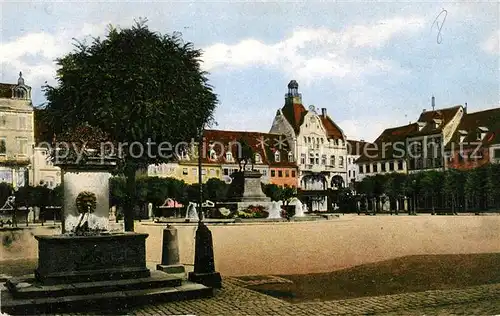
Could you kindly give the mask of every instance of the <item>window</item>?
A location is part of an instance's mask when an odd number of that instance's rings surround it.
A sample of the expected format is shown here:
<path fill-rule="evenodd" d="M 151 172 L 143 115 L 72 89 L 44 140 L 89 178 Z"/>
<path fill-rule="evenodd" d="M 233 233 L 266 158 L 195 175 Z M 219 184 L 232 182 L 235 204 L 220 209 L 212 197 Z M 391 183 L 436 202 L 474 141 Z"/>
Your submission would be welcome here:
<path fill-rule="evenodd" d="M 260 171 L 263 171 L 261 172 L 263 176 L 267 176 L 267 171 L 268 170 L 264 169 Z"/>
<path fill-rule="evenodd" d="M 280 162 L 280 152 L 276 151 L 274 155 L 275 162 Z"/>
<path fill-rule="evenodd" d="M 223 174 L 226 176 L 230 175 L 229 174 L 229 169 L 228 168 L 224 168 L 223 170 Z"/>
<path fill-rule="evenodd" d="M 198 172 L 197 168 L 192 168 L 192 173 L 195 177 L 197 174 L 197 170 Z"/>
<path fill-rule="evenodd" d="M 363 166 L 364 165 L 359 165 L 359 173 L 362 174 L 364 173 Z"/>
<path fill-rule="evenodd" d="M 188 168 L 183 168 L 183 175 L 188 175 Z"/>
<path fill-rule="evenodd" d="M 330 165 L 333 167 L 335 167 L 335 156 L 333 155 L 331 155 L 330 160 Z"/>
<path fill-rule="evenodd" d="M 404 169 L 403 162 L 404 161 L 399 161 L 398 164 L 398 170 L 403 170 Z"/>
<path fill-rule="evenodd" d="M 312 153 L 309 154 L 310 164 L 314 164 L 314 153 L 310 152 Z"/>
<path fill-rule="evenodd" d="M 275 177 L 276 175 L 275 170 L 271 170 L 271 177 Z"/>
<path fill-rule="evenodd" d="M 322 155 L 321 163 L 322 165 L 326 165 L 327 161 L 327 155 Z"/>
<path fill-rule="evenodd" d="M 386 172 L 386 164 L 387 163 L 383 162 L 381 164 L 381 170 L 382 172 Z"/>
<path fill-rule="evenodd" d="M 318 153 L 316 154 L 315 163 L 318 164 L 319 164 L 319 154 Z"/>
<path fill-rule="evenodd" d="M 390 171 L 394 171 L 394 162 L 389 162 L 389 169 Z"/>
<path fill-rule="evenodd" d="M 202 175 L 206 175 L 206 169 L 202 169 Z"/>
<path fill-rule="evenodd" d="M 256 163 L 260 163 L 262 162 L 262 158 L 260 154 L 256 153 L 254 158 Z"/>
<path fill-rule="evenodd" d="M 233 157 L 231 152 L 226 152 L 226 161 L 231 162 L 233 161 Z"/>
<path fill-rule="evenodd" d="M 28 142 L 26 138 L 18 138 L 17 140 L 18 154 L 22 155 L 26 155 L 27 153 L 27 148 Z"/>
<path fill-rule="evenodd" d="M 375 163 L 373 165 L 373 172 L 378 172 L 378 165 L 379 164 Z"/>
<path fill-rule="evenodd" d="M 296 173 L 294 169 L 293 171 L 292 169 L 291 174 L 292 177 L 296 177 Z"/>
<path fill-rule="evenodd" d="M 278 177 L 283 177 L 283 171 L 282 170 L 278 170 Z"/>
<path fill-rule="evenodd" d="M 351 170 L 348 171 L 348 176 L 351 177 Z"/>
<path fill-rule="evenodd" d="M 285 170 L 285 177 L 289 177 L 290 175 L 288 170 Z"/>
<path fill-rule="evenodd" d="M 26 129 L 27 125 L 26 122 L 26 117 L 23 116 L 19 116 L 18 119 L 18 129 L 24 129 L 22 130 Z"/>
<path fill-rule="evenodd" d="M 301 164 L 305 164 L 306 162 L 306 154 L 301 154 Z"/>
<path fill-rule="evenodd" d="M 293 162 L 293 156 L 292 152 L 289 152 L 288 155 L 288 160 L 289 162 Z"/>
<path fill-rule="evenodd" d="M 217 160 L 217 156 L 216 152 L 212 147 L 209 151 L 209 156 L 211 160 Z"/>
<path fill-rule="evenodd" d="M 340 156 L 342 157 L 339 157 L 339 166 L 342 167 L 344 166 L 344 157 Z"/>
<path fill-rule="evenodd" d="M 355 178 L 356 177 L 356 173 L 353 169 L 353 177 Z"/>
<path fill-rule="evenodd" d="M 308 144 L 307 143 L 307 139 L 304 135 L 304 143 Z"/>
<path fill-rule="evenodd" d="M 500 149 L 494 149 L 494 153 L 493 155 L 495 159 L 500 159 Z"/>
<path fill-rule="evenodd" d="M 0 155 L 5 155 L 6 153 L 6 138 L 4 137 L 0 137 Z"/>

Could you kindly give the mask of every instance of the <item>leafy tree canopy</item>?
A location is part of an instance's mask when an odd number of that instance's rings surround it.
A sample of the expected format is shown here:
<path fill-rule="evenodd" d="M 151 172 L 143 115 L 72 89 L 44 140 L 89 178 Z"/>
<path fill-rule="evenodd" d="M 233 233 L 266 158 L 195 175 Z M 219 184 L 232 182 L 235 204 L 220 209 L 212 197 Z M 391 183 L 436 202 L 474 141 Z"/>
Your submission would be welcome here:
<path fill-rule="evenodd" d="M 82 125 L 94 128 L 114 143 L 130 144 L 136 142 L 143 144 L 144 152 L 141 156 L 139 146 L 134 146 L 135 150 L 123 147 L 123 163 L 137 168 L 168 160 L 166 146 L 161 149 L 164 157 L 158 156 L 158 145 L 163 142 L 169 142 L 173 147 L 180 142 L 189 141 L 200 133 L 202 126 L 213 124 L 213 112 L 217 103 L 217 98 L 208 82 L 206 75 L 200 68 L 201 51 L 193 48 L 192 43 L 184 43 L 179 34 L 165 35 L 149 30 L 144 19 L 128 29 L 118 29 L 110 26 L 108 33 L 104 39 L 94 38 L 91 44 L 77 41 L 74 51 L 57 60 L 58 66 L 56 87 L 45 85 L 44 90 L 47 100 L 45 117 L 49 126 L 56 135 L 64 135 L 69 131 L 80 136 Z M 152 154 L 148 155 L 148 145 Z M 115 147 L 114 155 L 119 152 Z"/>

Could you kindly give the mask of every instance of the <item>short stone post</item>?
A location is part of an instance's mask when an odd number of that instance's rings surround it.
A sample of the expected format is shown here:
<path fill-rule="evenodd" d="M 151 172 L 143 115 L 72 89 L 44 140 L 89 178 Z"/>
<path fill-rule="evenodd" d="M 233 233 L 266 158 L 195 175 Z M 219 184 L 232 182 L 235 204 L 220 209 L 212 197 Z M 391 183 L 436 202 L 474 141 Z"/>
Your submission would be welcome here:
<path fill-rule="evenodd" d="M 163 238 L 162 257 L 161 264 L 157 264 L 157 269 L 166 273 L 173 274 L 182 274 L 182 276 L 185 276 L 185 267 L 180 264 L 179 257 L 179 251 L 177 229 L 173 227 L 167 226 L 163 231 Z"/>
<path fill-rule="evenodd" d="M 222 280 L 220 275 L 221 274 L 215 271 L 212 236 L 211 232 L 205 224 L 200 221 L 196 232 L 195 253 L 195 257 L 194 272 L 190 272 L 188 277 L 189 281 L 196 283 L 200 283 L 206 286 L 217 288 L 222 288 Z"/>
<path fill-rule="evenodd" d="M 154 217 L 153 210 L 153 205 L 152 203 L 148 203 L 148 218 L 150 219 Z"/>

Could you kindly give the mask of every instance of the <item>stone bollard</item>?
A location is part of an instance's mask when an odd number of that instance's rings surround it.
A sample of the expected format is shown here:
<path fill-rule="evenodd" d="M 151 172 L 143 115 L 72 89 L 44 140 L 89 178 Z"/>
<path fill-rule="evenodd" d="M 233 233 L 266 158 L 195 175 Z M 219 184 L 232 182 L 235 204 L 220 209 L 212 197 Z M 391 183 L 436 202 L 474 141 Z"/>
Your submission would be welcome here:
<path fill-rule="evenodd" d="M 161 264 L 157 264 L 157 269 L 166 273 L 173 274 L 181 274 L 185 277 L 185 267 L 179 263 L 179 249 L 178 240 L 177 229 L 173 227 L 167 226 L 163 231 L 163 238 L 162 257 Z"/>
<path fill-rule="evenodd" d="M 222 288 L 222 281 L 220 273 L 216 272 L 215 269 L 213 247 L 212 235 L 207 226 L 200 221 L 196 232 L 195 255 L 195 260 L 194 271 L 189 273 L 188 280 L 195 283 L 199 283 L 214 288 Z"/>

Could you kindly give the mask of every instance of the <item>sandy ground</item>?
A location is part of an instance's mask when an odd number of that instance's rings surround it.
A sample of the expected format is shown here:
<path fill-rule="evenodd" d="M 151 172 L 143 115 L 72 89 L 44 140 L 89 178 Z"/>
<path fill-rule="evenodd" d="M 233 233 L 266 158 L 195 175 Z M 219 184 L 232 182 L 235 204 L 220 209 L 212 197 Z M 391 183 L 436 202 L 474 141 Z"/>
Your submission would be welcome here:
<path fill-rule="evenodd" d="M 328 272 L 361 264 L 386 260 L 408 255 L 439 254 L 491 253 L 500 252 L 500 216 L 358 216 L 354 215 L 326 221 L 261 224 L 209 226 L 213 235 L 216 269 L 224 275 L 298 274 Z M 143 224 L 137 227 L 137 231 L 150 233 L 147 243 L 148 260 L 157 262 L 161 261 L 161 238 L 163 226 L 152 224 Z M 196 226 L 178 226 L 181 263 L 192 264 L 194 256 L 194 241 Z"/>
<path fill-rule="evenodd" d="M 239 275 L 298 274 L 328 272 L 367 263 L 381 261 L 409 255 L 441 254 L 492 253 L 500 252 L 500 216 L 432 216 L 428 215 L 410 216 L 368 216 L 346 215 L 336 219 L 310 222 L 209 225 L 213 235 L 216 269 L 225 276 Z M 31 229 L 15 232 L 1 231 L 2 243 L 0 250 L 0 261 L 6 260 L 36 258 L 38 249 L 34 235 L 43 234 L 57 234 L 60 230 L 37 226 Z M 162 231 L 165 226 L 148 222 L 136 223 L 136 232 L 148 232 L 147 247 L 147 260 L 151 262 L 161 262 Z M 196 226 L 178 224 L 178 231 L 181 263 L 192 264 L 194 259 L 194 241 Z"/>

